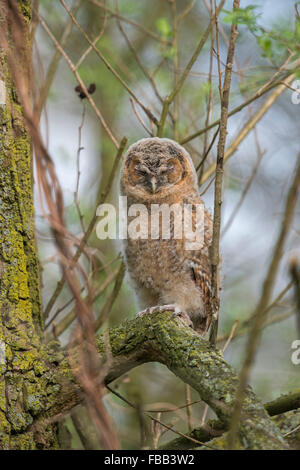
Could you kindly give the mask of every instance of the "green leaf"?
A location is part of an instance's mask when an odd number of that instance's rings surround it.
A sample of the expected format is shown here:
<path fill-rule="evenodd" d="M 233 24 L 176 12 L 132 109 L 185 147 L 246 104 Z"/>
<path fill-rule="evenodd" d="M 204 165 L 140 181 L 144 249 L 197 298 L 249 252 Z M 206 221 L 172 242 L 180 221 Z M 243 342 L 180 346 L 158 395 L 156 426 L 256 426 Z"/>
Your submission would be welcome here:
<path fill-rule="evenodd" d="M 164 51 L 163 55 L 165 55 L 163 56 L 169 59 L 173 59 L 175 55 L 176 51 L 176 47 L 174 46 L 172 46 L 168 48 Z"/>
<path fill-rule="evenodd" d="M 258 43 L 261 48 L 264 52 L 264 55 L 267 57 L 271 57 L 272 55 L 272 42 L 270 38 L 266 35 L 265 35 L 258 38 Z"/>
<path fill-rule="evenodd" d="M 261 7 L 258 5 L 250 5 L 245 8 L 238 8 L 234 11 L 224 10 L 223 11 L 227 15 L 221 20 L 225 23 L 230 23 L 244 25 L 248 26 L 252 30 L 257 30 L 257 21 L 261 14 L 255 11 L 257 9 Z"/>
<path fill-rule="evenodd" d="M 204 96 L 208 96 L 210 92 L 211 88 L 211 84 L 208 82 L 203 82 L 201 86 Z"/>
<path fill-rule="evenodd" d="M 161 17 L 156 20 L 156 27 L 158 31 L 162 36 L 164 38 L 170 38 L 172 35 L 172 30 L 170 25 L 167 19 L 163 17 Z"/>

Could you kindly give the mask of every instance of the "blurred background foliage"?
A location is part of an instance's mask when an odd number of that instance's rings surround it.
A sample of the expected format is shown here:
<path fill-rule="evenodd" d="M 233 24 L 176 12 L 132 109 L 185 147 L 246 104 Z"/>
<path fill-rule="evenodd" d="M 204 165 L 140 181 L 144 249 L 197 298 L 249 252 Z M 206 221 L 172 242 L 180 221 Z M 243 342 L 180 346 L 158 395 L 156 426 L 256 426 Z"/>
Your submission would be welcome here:
<path fill-rule="evenodd" d="M 292 103 L 292 90 L 287 89 L 242 143 L 225 166 L 225 181 L 223 227 L 227 225 L 251 178 L 251 183 L 236 215 L 222 236 L 222 286 L 220 336 L 228 334 L 237 318 L 241 324 L 252 312 L 261 291 L 261 287 L 281 220 L 283 206 L 299 149 L 300 106 Z M 176 0 L 177 31 L 174 35 L 174 3 L 167 0 L 133 0 L 105 1 L 74 0 L 67 2 L 82 28 L 93 41 L 101 34 L 95 45 L 145 105 L 159 118 L 162 107 L 161 99 L 171 92 L 177 77 L 181 75 L 209 21 L 210 1 Z M 64 191 L 67 227 L 78 240 L 95 212 L 98 198 L 103 191 L 113 164 L 116 151 L 86 99 L 81 100 L 75 90 L 77 82 L 65 59 L 60 58 L 42 115 L 42 130 Z M 230 100 L 230 110 L 242 103 L 267 82 L 290 56 L 292 61 L 299 58 L 300 38 L 299 3 L 288 0 L 265 0 L 254 4 L 245 0 L 234 15 L 231 10 L 233 2 L 227 2 L 219 18 L 221 68 L 226 61 L 227 43 L 231 22 L 237 22 L 239 26 Z M 116 424 L 124 448 L 154 447 L 152 423 L 143 414 L 143 409 L 159 410 L 184 405 L 186 401 L 186 386 L 163 366 L 150 363 L 135 369 L 112 385 L 122 396 L 136 405 L 133 409 L 111 393 L 106 396 L 105 402 Z M 257 360 L 252 372 L 251 383 L 257 393 L 266 402 L 298 386 L 300 369 L 291 363 L 291 344 L 297 337 L 293 298 L 293 289 L 289 289 L 269 312 L 270 319 L 286 318 L 265 328 Z M 179 115 L 176 125 L 168 119 L 163 136 L 181 140 L 205 126 L 208 99 L 212 102 L 210 123 L 220 117 L 217 62 L 214 54 L 211 83 L 209 73 L 211 43 L 209 38 L 183 86 L 172 112 Z M 126 135 L 129 144 L 147 135 L 135 113 L 126 90 L 92 49 L 78 66 L 78 72 L 87 87 L 94 82 L 96 86 L 93 99 L 118 140 Z M 96 290 L 110 277 L 111 281 L 94 303 L 95 314 L 106 309 L 110 325 L 115 325 L 138 312 L 134 296 L 126 276 L 114 304 L 110 302 L 120 261 L 121 246 L 116 242 L 98 240 L 94 231 L 89 241 L 86 256 L 82 256 L 81 264 L 90 274 Z M 39 13 L 75 65 L 89 45 L 71 20 L 59 0 L 39 0 Z M 42 268 L 43 301 L 45 306 L 54 291 L 60 273 L 51 234 L 36 194 L 36 209 L 38 244 Z M 37 85 L 41 86 L 49 76 L 49 66 L 56 52 L 55 45 L 39 24 L 36 30 L 34 46 L 34 62 Z M 83 408 L 66 420 L 73 448 L 92 448 L 99 447 Z M 191 407 L 191 417 L 185 408 L 159 414 L 160 419 L 183 432 L 201 423 L 204 405 L 198 402 Z M 274 298 L 289 284 L 289 260 L 299 249 L 300 219 L 298 210 L 285 250 Z M 227 147 L 267 97 L 263 96 L 229 119 Z M 51 310 L 47 331 L 51 333 L 74 306 L 68 291 L 64 289 Z M 185 145 L 197 167 L 214 134 L 213 129 Z M 238 369 L 242 361 L 245 335 L 240 335 L 231 342 L 225 353 L 226 359 Z M 207 207 L 211 212 L 213 205 L 213 183 L 203 195 Z M 118 173 L 107 202 L 118 203 Z M 216 158 L 216 142 L 204 163 L 204 172 Z M 78 200 L 82 221 L 79 216 L 74 196 L 78 179 L 78 161 L 80 169 Z M 58 338 L 65 344 L 73 328 L 72 323 Z M 161 438 L 160 444 L 177 436 L 168 430 Z M 138 105 L 137 110 L 149 128 L 150 122 Z M 191 389 L 191 402 L 200 399 Z M 54 325 L 50 319 L 57 313 Z M 207 188 L 207 181 L 199 191 Z M 122 18 L 119 23 L 117 11 Z"/>

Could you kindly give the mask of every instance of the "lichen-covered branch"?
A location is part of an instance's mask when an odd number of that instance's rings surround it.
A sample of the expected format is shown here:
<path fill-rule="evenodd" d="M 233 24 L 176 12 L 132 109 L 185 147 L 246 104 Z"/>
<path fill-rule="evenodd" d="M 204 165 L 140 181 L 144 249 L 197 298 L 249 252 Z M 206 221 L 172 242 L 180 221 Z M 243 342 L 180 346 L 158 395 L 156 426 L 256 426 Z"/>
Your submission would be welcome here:
<path fill-rule="evenodd" d="M 33 371 L 28 372 L 28 364 L 37 355 L 42 335 L 43 322 L 41 313 L 39 269 L 35 240 L 34 214 L 32 188 L 32 161 L 31 142 L 26 127 L 22 108 L 13 81 L 4 46 L 10 49 L 11 27 L 6 16 L 7 5 L 1 5 L 0 17 L 1 23 L 0 78 L 6 91 L 5 103 L 0 106 L 0 283 L 0 347 L 1 351 L 0 366 L 0 448 L 10 448 L 11 436 L 15 435 L 15 447 L 22 447 L 21 443 L 17 444 L 18 434 L 26 430 L 33 420 L 32 408 L 39 405 L 32 403 L 31 386 Z M 28 1 L 19 1 L 18 6 L 24 18 L 24 26 L 27 32 L 21 53 L 28 58 L 30 54 L 29 24 L 30 20 L 30 5 Z M 49 428 L 48 442 L 52 443 L 55 439 Z M 30 79 L 23 70 L 24 80 Z"/>
<path fill-rule="evenodd" d="M 97 349 L 102 360 L 107 384 L 142 363 L 156 361 L 166 365 L 171 371 L 195 389 L 201 397 L 216 413 L 223 428 L 229 427 L 238 381 L 237 375 L 224 359 L 221 352 L 211 347 L 208 342 L 178 318 L 172 318 L 170 311 L 142 317 L 127 321 L 109 331 L 110 346 L 108 351 L 106 339 L 101 334 L 97 339 Z M 29 378 L 27 394 L 23 395 L 24 405 L 30 419 L 17 429 L 9 444 L 9 448 L 44 448 L 54 446 L 47 433 L 52 424 L 83 400 L 83 395 L 76 382 L 66 353 L 60 350 L 58 343 L 52 341 L 38 351 L 34 350 L 23 366 L 23 376 Z M 239 431 L 240 439 L 244 449 L 284 449 L 286 445 L 279 429 L 270 418 L 263 405 L 248 386 L 246 393 Z M 73 368 L 76 363 L 76 346 L 72 354 Z"/>
<path fill-rule="evenodd" d="M 300 409 L 294 410 L 280 415 L 275 417 L 274 420 L 277 425 L 288 443 L 291 449 L 300 450 Z"/>
<path fill-rule="evenodd" d="M 288 394 L 285 394 L 276 399 L 265 404 L 265 408 L 270 416 L 273 416 L 288 412 L 300 408 L 300 388 L 299 388 Z"/>
<path fill-rule="evenodd" d="M 300 419 L 300 389 L 297 389 L 290 393 L 283 395 L 272 401 L 265 403 L 264 406 L 270 416 L 276 416 L 275 423 L 285 423 L 285 427 L 289 424 L 291 429 L 295 429 L 293 427 L 295 423 L 295 414 Z M 224 433 L 226 430 L 223 423 L 219 420 L 210 420 L 202 426 L 194 429 L 189 433 L 187 438 L 179 437 L 161 446 L 160 449 L 181 450 L 197 447 L 196 443 L 191 441 L 188 437 L 189 437 L 202 442 L 207 442 L 219 435 Z M 294 417 L 289 421 L 288 417 Z"/>
<path fill-rule="evenodd" d="M 230 422 L 238 381 L 237 375 L 232 368 L 228 365 L 219 351 L 210 347 L 209 343 L 187 326 L 179 318 L 172 318 L 171 313 L 166 312 L 146 316 L 122 323 L 119 327 L 111 329 L 109 333 L 110 341 L 110 351 L 106 351 L 105 342 L 101 334 L 97 340 L 97 346 L 100 356 L 106 360 L 104 367 L 106 371 L 106 382 L 109 383 L 131 369 L 145 362 L 157 361 L 165 365 L 177 376 L 197 390 L 201 397 L 216 413 L 223 426 L 228 427 Z M 244 447 L 250 449 L 282 449 L 286 445 L 279 430 L 270 418 L 263 405 L 248 386 L 241 419 L 240 430 L 240 438 Z M 68 375 L 65 384 L 72 384 L 67 358 L 56 361 L 60 364 L 57 376 L 58 391 L 56 397 L 52 395 L 52 407 L 48 403 L 47 416 L 53 418 L 58 414 L 71 408 L 81 400 L 80 393 L 71 387 L 64 391 L 64 374 Z"/>

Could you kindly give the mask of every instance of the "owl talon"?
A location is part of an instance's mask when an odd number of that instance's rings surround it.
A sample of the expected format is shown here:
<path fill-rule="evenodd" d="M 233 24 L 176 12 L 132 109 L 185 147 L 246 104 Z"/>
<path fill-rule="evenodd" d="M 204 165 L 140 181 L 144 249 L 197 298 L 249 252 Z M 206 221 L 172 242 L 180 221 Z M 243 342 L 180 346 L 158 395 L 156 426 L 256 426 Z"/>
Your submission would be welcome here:
<path fill-rule="evenodd" d="M 171 311 L 176 312 L 176 306 L 172 304 L 168 305 L 165 305 L 149 307 L 144 310 L 143 310 L 136 314 L 136 318 L 155 313 L 160 313 L 166 311 Z"/>
<path fill-rule="evenodd" d="M 135 318 L 138 318 L 148 314 L 149 312 L 149 308 L 146 309 L 139 312 L 135 315 Z"/>

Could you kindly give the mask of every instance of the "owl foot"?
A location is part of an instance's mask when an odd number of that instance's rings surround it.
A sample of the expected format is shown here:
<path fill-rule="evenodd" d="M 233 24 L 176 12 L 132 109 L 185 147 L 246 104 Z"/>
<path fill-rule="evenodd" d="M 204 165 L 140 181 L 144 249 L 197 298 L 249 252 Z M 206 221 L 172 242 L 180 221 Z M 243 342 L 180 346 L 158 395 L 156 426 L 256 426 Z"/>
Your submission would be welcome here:
<path fill-rule="evenodd" d="M 193 322 L 191 320 L 188 314 L 184 312 L 181 312 L 179 308 L 175 305 L 173 304 L 169 304 L 167 305 L 155 306 L 147 308 L 144 310 L 136 314 L 136 317 L 142 317 L 142 316 L 151 314 L 156 313 L 161 313 L 167 311 L 172 311 L 173 313 L 171 317 L 172 318 L 179 316 L 189 327 L 194 328 Z"/>
<path fill-rule="evenodd" d="M 167 311 L 173 311 L 175 315 L 177 308 L 174 304 L 168 304 L 170 305 L 166 305 L 156 306 L 150 307 L 143 310 L 136 314 L 136 317 L 140 317 L 146 315 L 152 314 L 155 313 L 159 313 Z"/>

